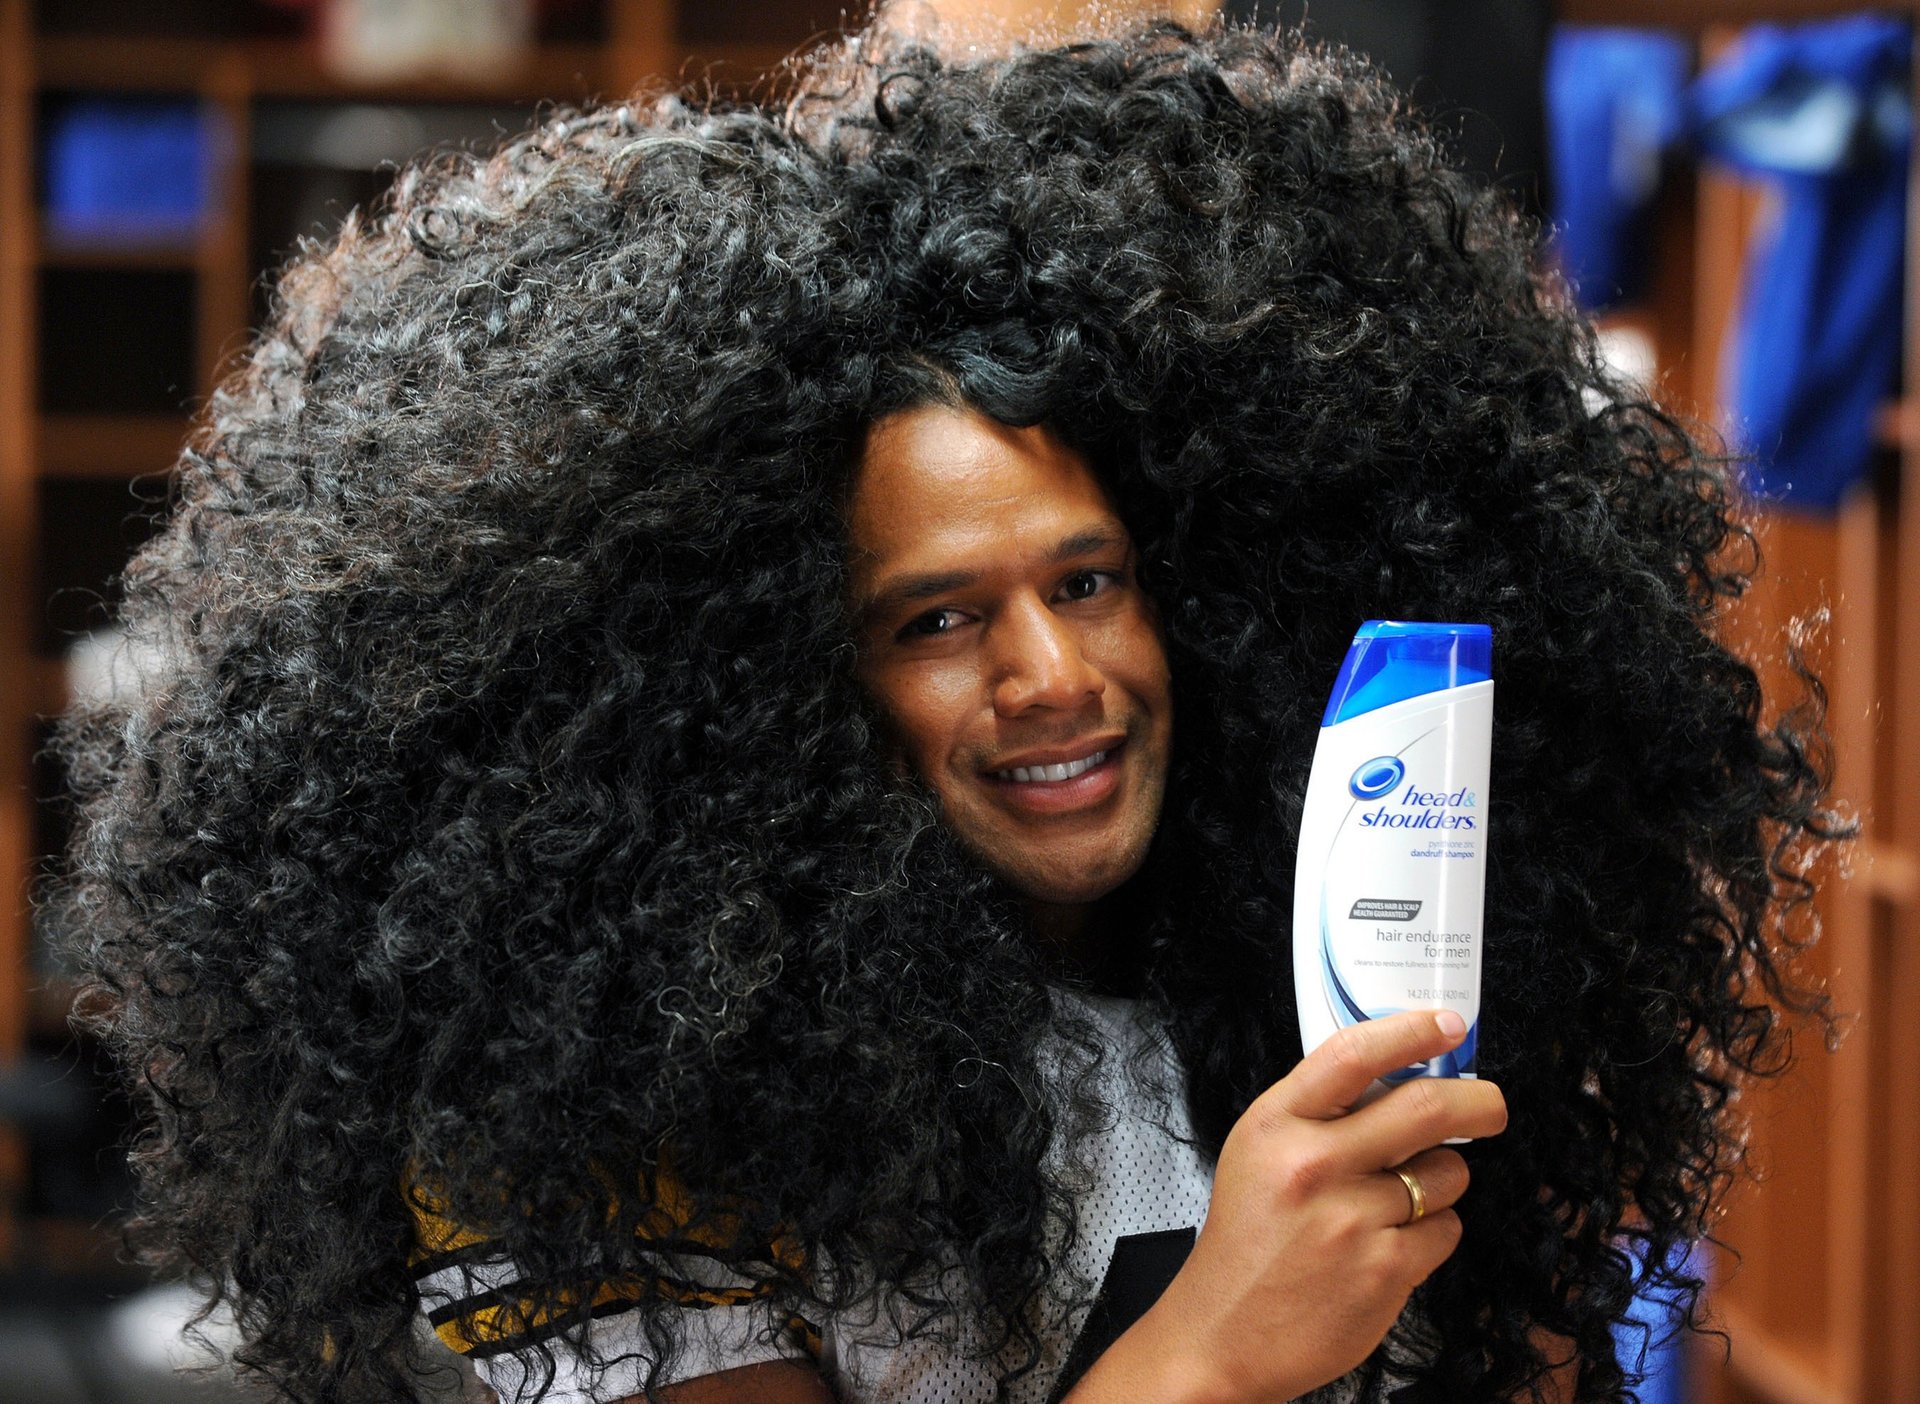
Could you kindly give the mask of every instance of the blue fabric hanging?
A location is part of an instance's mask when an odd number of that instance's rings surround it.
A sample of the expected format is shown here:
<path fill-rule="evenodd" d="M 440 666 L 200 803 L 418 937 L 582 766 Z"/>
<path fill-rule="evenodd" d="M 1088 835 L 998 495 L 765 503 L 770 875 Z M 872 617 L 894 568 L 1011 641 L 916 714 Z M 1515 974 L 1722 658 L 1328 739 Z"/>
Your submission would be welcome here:
<path fill-rule="evenodd" d="M 1553 195 L 1553 243 L 1560 266 L 1586 311 L 1600 311 L 1643 294 L 1652 262 L 1650 218 L 1666 153 L 1683 129 L 1691 47 L 1677 35 L 1654 30 L 1558 25 L 1552 35 L 1545 72 L 1548 136 Z"/>
<path fill-rule="evenodd" d="M 133 242 L 191 238 L 211 214 L 220 141 L 217 120 L 193 100 L 79 99 L 54 108 L 44 128 L 45 216 L 48 232 L 57 237 Z"/>
<path fill-rule="evenodd" d="M 1647 1263 L 1632 1249 L 1637 1292 L 1624 1321 L 1613 1328 L 1616 1353 L 1635 1404 L 1683 1404 L 1690 1396 L 1683 1318 L 1677 1290 L 1647 1281 Z M 1668 1258 L 1669 1269 L 1697 1275 L 1700 1264 L 1689 1244 L 1677 1246 Z"/>
<path fill-rule="evenodd" d="M 1819 510 L 1833 509 L 1871 463 L 1875 411 L 1895 392 L 1901 344 L 1906 177 L 1912 125 L 1907 89 L 1912 36 L 1904 20 L 1860 15 L 1830 22 L 1749 29 L 1735 54 L 1700 77 L 1692 94 L 1693 123 L 1704 156 L 1766 180 L 1778 194 L 1777 218 L 1751 256 L 1723 378 L 1733 440 L 1753 458 L 1754 487 L 1766 496 Z"/>

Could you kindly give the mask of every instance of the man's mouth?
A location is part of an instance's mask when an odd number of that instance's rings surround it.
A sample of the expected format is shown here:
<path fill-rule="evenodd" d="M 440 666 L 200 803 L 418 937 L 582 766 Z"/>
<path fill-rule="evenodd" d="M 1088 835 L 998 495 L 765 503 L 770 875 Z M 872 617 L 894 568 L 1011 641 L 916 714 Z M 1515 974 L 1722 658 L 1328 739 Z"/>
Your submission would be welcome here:
<path fill-rule="evenodd" d="M 1020 762 L 985 772 L 1003 803 L 1020 813 L 1036 816 L 1065 815 L 1104 805 L 1118 790 L 1125 737 L 1095 738 L 1074 745 L 1046 748 L 1007 758 Z"/>
<path fill-rule="evenodd" d="M 1056 782 L 1072 779 L 1084 773 L 1107 759 L 1113 751 L 1105 748 L 1079 760 L 1065 763 L 1017 767 L 991 772 L 995 778 L 1019 783 Z"/>

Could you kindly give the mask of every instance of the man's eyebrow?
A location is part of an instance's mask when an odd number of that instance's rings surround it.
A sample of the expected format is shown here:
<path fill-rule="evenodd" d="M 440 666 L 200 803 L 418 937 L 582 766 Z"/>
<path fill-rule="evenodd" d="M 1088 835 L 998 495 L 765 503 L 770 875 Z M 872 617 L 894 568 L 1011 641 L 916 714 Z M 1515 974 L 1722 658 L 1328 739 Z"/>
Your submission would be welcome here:
<path fill-rule="evenodd" d="M 907 575 L 889 581 L 860 605 L 859 615 L 862 620 L 873 620 L 890 614 L 906 605 L 968 587 L 979 578 L 974 572 L 955 571 Z M 1059 565 L 1080 557 L 1126 546 L 1129 539 L 1123 530 L 1102 526 L 1075 533 L 1059 541 L 1047 554 L 1047 564 Z"/>
<path fill-rule="evenodd" d="M 968 572 L 946 572 L 942 573 L 904 576 L 890 582 L 864 602 L 860 611 L 863 618 L 872 619 L 890 614 L 905 605 L 967 587 L 976 581 L 978 575 Z"/>
<path fill-rule="evenodd" d="M 1096 527 L 1069 536 L 1056 545 L 1049 555 L 1049 563 L 1058 565 L 1078 557 L 1128 545 L 1128 536 L 1118 528 Z"/>

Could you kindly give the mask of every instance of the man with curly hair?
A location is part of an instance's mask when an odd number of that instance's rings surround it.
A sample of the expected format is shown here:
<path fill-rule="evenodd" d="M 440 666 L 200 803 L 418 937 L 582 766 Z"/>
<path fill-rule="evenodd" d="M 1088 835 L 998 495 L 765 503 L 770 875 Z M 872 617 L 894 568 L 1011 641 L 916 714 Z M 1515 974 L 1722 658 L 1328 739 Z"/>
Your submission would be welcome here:
<path fill-rule="evenodd" d="M 1713 613 L 1754 568 L 1723 467 L 1599 365 L 1591 331 L 1534 264 L 1532 230 L 1461 178 L 1361 67 L 1279 34 L 1158 24 L 1056 47 L 952 58 L 878 27 L 809 62 L 780 110 L 660 100 L 557 115 L 489 157 L 449 156 L 403 169 L 383 206 L 292 261 L 252 353 L 213 398 L 182 460 L 170 523 L 127 569 L 124 623 L 169 658 L 139 696 L 70 716 L 61 735 L 84 820 L 54 909 L 86 945 L 91 1008 L 147 1095 L 140 1230 L 157 1261 L 196 1272 L 244 1333 L 239 1359 L 300 1401 L 414 1398 L 437 1331 L 509 1399 L 1190 1400 L 1624 1398 L 1610 1333 L 1632 1299 L 1636 1257 L 1689 1308 L 1700 1286 L 1668 1254 L 1707 1231 L 1740 1157 L 1736 1080 L 1782 1063 L 1784 1014 L 1822 1008 L 1792 978 L 1804 851 L 1839 836 L 1812 753 L 1818 713 L 1763 726 L 1755 672 L 1713 639 Z M 1368 617 L 1483 620 L 1500 640 L 1481 1059 L 1485 1082 L 1424 1080 L 1358 1106 L 1374 1076 L 1449 1048 L 1465 1031 L 1423 1012 L 1364 1025 L 1302 1058 L 1289 960 L 1294 841 L 1321 702 L 1355 624 Z"/>

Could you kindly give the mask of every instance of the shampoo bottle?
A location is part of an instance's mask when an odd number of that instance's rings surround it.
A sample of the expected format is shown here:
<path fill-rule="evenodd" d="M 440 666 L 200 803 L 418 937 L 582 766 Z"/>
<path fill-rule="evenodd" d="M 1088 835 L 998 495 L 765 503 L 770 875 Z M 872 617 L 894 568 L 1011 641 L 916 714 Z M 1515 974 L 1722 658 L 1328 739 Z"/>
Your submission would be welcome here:
<path fill-rule="evenodd" d="M 1296 996 L 1303 1047 L 1310 1051 L 1340 1028 L 1404 1010 L 1453 1008 L 1470 1030 L 1454 1051 L 1390 1075 L 1389 1083 L 1420 1076 L 1474 1077 L 1477 1045 L 1487 840 L 1487 800 L 1493 699 L 1491 629 L 1486 625 L 1368 621 L 1359 629 L 1337 676 L 1319 734 L 1305 800 L 1297 858 L 1293 937 Z"/>

